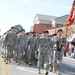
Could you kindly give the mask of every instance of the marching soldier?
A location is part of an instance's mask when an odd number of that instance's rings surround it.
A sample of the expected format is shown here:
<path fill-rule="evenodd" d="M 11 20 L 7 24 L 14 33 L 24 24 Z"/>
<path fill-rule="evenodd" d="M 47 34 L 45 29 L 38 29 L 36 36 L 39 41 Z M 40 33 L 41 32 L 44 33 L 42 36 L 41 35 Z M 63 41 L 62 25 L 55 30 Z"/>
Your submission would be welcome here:
<path fill-rule="evenodd" d="M 18 46 L 14 49 L 13 56 L 14 62 L 15 60 L 17 64 L 18 61 Z M 17 32 L 17 41 L 15 42 L 17 42 L 19 37 L 21 34 L 21 30 Z"/>
<path fill-rule="evenodd" d="M 50 57 L 51 61 L 49 70 L 50 72 L 53 71 L 53 57 L 54 47 L 55 43 L 54 42 L 54 37 L 58 34 L 54 33 L 56 34 L 53 34 L 50 36 L 52 40 L 53 44 L 52 48 L 53 47 L 52 49 L 51 47 L 52 51 L 51 58 Z"/>
<path fill-rule="evenodd" d="M 35 54 L 36 46 L 35 37 L 33 32 L 30 32 L 30 36 L 27 41 L 27 47 L 28 51 L 27 49 L 28 53 L 28 57 L 29 63 L 27 64 L 31 65 L 31 61 L 35 60 Z"/>
<path fill-rule="evenodd" d="M 25 30 L 23 29 L 22 28 L 21 33 L 17 40 L 18 52 L 18 65 L 21 64 L 21 60 L 22 60 L 25 54 L 25 50 L 28 48 L 26 48 L 27 40 L 27 36 L 25 34 Z"/>
<path fill-rule="evenodd" d="M 48 58 L 51 56 L 52 48 L 51 50 L 52 46 L 52 42 L 51 38 L 48 37 L 48 33 L 50 32 L 47 31 L 45 31 L 43 32 L 41 37 L 39 37 L 37 45 L 38 49 L 38 65 L 37 63 L 38 70 L 38 74 L 40 74 L 40 70 L 42 62 L 43 59 L 44 61 L 44 63 L 45 75 L 47 75 L 49 67 L 48 67 L 51 60 Z"/>
<path fill-rule="evenodd" d="M 10 61 L 10 58 L 13 58 L 13 51 L 16 46 L 16 42 L 17 36 L 15 32 L 14 31 L 14 27 L 11 27 L 10 31 L 6 34 L 4 41 L 4 46 L 5 44 L 7 52 L 6 55 L 6 63 L 7 65 Z"/>
<path fill-rule="evenodd" d="M 62 37 L 63 30 L 61 29 L 58 30 L 58 34 L 54 39 L 55 44 L 54 47 L 54 52 L 53 57 L 54 55 L 53 64 L 53 72 L 55 72 L 59 74 L 61 61 L 62 61 L 62 57 L 63 47 L 66 43 L 65 38 Z"/>

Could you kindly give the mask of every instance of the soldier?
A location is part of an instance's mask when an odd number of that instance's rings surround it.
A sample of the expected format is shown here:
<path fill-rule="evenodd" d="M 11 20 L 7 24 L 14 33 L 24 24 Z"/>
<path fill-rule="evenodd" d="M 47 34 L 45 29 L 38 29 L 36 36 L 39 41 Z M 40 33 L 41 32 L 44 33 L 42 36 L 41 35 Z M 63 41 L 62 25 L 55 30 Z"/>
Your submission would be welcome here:
<path fill-rule="evenodd" d="M 17 40 L 18 52 L 18 65 L 21 64 L 21 60 L 22 60 L 25 54 L 25 50 L 28 48 L 26 48 L 27 40 L 27 36 L 25 34 L 25 30 L 23 29 L 22 28 L 21 33 Z"/>
<path fill-rule="evenodd" d="M 14 55 L 13 60 L 14 58 L 14 62 L 15 60 L 17 64 L 18 60 L 18 47 L 17 49 L 18 45 L 14 50 L 13 55 Z M 17 33 L 17 41 L 18 39 L 21 34 L 21 30 L 20 29 Z"/>
<path fill-rule="evenodd" d="M 5 33 L 2 37 L 2 55 L 4 59 L 4 62 L 6 62 L 6 53 L 7 55 L 6 45 L 4 44 L 4 40 L 7 33 Z"/>
<path fill-rule="evenodd" d="M 62 56 L 63 48 L 62 50 L 63 47 L 66 43 L 65 38 L 62 37 L 62 33 L 63 33 L 62 29 L 59 29 L 58 31 L 58 35 L 55 37 L 54 38 L 55 45 L 54 46 L 54 52 L 53 57 L 54 55 L 53 64 L 53 72 L 58 73 L 59 75 L 61 60 L 62 62 Z"/>
<path fill-rule="evenodd" d="M 38 70 L 38 74 L 40 74 L 40 70 L 42 62 L 43 59 L 44 61 L 44 63 L 45 75 L 47 75 L 48 71 L 48 67 L 51 60 L 48 58 L 51 56 L 52 48 L 51 50 L 52 45 L 52 41 L 51 38 L 48 37 L 48 33 L 50 32 L 47 31 L 45 31 L 43 32 L 41 37 L 39 37 L 37 46 L 38 48 L 38 65 L 37 63 Z"/>
<path fill-rule="evenodd" d="M 51 59 L 50 67 L 49 70 L 50 72 L 53 71 L 53 56 L 54 48 L 52 48 L 52 52 L 51 56 L 50 60 Z M 54 33 L 56 34 L 53 34 L 50 36 L 53 42 L 53 47 L 55 43 L 54 42 L 54 37 L 58 34 Z"/>
<path fill-rule="evenodd" d="M 36 46 L 35 37 L 33 32 L 30 32 L 29 36 L 30 34 L 30 36 L 27 41 L 27 45 L 28 51 L 27 49 L 28 53 L 28 57 L 29 63 L 27 64 L 31 65 L 31 61 L 35 60 L 35 54 Z"/>
<path fill-rule="evenodd" d="M 11 27 L 10 31 L 9 31 L 5 37 L 4 42 L 4 43 L 6 46 L 7 53 L 6 54 L 6 63 L 7 65 L 10 61 L 10 58 L 13 58 L 13 51 L 16 46 L 16 42 L 17 36 L 15 32 L 14 31 L 14 27 Z"/>

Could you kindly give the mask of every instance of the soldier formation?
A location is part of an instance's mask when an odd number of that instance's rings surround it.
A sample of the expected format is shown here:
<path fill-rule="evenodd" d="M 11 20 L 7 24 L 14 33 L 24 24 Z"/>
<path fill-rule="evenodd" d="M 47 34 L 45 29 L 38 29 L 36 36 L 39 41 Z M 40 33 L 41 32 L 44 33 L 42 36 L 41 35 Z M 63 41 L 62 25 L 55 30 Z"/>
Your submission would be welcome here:
<path fill-rule="evenodd" d="M 32 62 L 36 61 L 34 62 L 37 63 L 38 74 L 42 73 L 41 72 L 40 70 L 42 65 L 44 65 L 45 74 L 43 75 L 48 75 L 48 72 L 51 71 L 55 73 L 59 74 L 60 70 L 60 66 L 62 59 L 63 51 L 63 47 L 66 43 L 66 38 L 63 38 L 62 35 L 63 32 L 62 29 L 59 29 L 57 33 L 57 36 L 56 34 L 49 36 L 49 32 L 47 31 L 43 31 L 42 33 L 36 34 L 35 32 L 25 33 L 25 30 L 24 29 L 20 30 L 17 34 L 14 32 L 14 27 L 11 27 L 10 31 L 3 35 L 0 39 L 0 43 L 2 50 L 1 48 L 2 54 L 2 56 L 4 60 L 5 63 L 6 61 L 6 64 L 11 63 L 11 59 L 12 57 L 14 61 L 15 60 L 18 65 L 20 65 L 22 61 L 23 61 L 30 66 L 31 64 L 32 66 Z"/>

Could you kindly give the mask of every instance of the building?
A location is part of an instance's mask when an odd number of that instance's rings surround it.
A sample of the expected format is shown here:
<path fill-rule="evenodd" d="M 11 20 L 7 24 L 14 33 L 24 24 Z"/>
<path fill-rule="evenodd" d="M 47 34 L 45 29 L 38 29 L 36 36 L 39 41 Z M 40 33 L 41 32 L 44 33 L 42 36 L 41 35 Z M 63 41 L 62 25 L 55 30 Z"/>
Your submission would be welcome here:
<path fill-rule="evenodd" d="M 64 26 L 64 24 L 68 22 L 67 18 L 68 18 L 69 15 L 68 14 L 60 17 L 58 17 L 54 19 L 52 19 L 52 26 L 58 28 L 60 28 Z"/>
<path fill-rule="evenodd" d="M 55 27 L 52 27 L 52 23 L 51 20 L 57 17 L 55 16 L 51 16 L 47 15 L 37 14 L 34 19 L 33 21 L 34 25 L 31 27 L 30 31 L 34 31 L 39 33 L 45 30 L 53 29 Z"/>
<path fill-rule="evenodd" d="M 45 30 L 49 30 L 57 28 L 64 27 L 64 23 L 68 23 L 67 22 L 68 15 L 66 15 L 59 17 L 46 15 L 41 14 L 37 14 L 34 19 L 33 21 L 34 25 L 30 28 L 30 31 L 34 31 L 38 33 L 40 33 Z"/>

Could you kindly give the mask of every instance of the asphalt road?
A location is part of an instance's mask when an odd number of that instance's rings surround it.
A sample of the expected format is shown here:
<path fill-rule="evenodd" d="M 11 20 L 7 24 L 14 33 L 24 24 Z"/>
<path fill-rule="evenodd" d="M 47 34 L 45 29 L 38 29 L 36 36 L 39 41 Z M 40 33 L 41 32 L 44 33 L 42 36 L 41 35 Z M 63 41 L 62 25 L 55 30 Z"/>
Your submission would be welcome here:
<path fill-rule="evenodd" d="M 35 64 L 31 66 L 29 66 L 23 62 L 22 63 L 21 65 L 18 65 L 14 62 L 16 61 L 11 60 L 13 61 L 9 64 L 8 65 L 4 63 L 6 62 L 3 61 L 3 58 L 0 57 L 0 75 L 38 75 L 40 74 L 37 74 L 37 66 Z M 75 75 L 75 59 L 69 58 L 63 58 L 62 65 L 61 63 L 61 68 L 60 75 Z M 41 69 L 41 74 L 40 75 L 44 75 L 44 71 L 45 70 Z M 50 72 L 49 75 L 57 75 L 55 74 Z"/>

